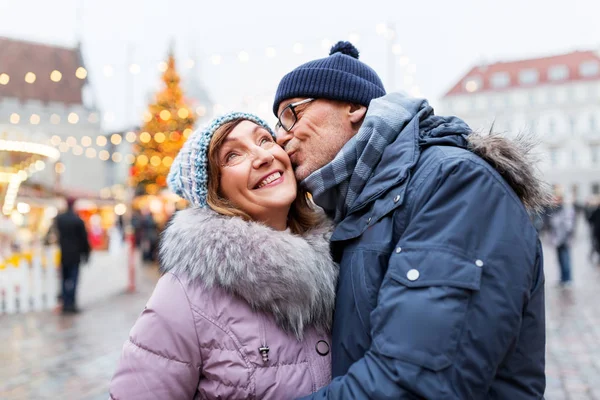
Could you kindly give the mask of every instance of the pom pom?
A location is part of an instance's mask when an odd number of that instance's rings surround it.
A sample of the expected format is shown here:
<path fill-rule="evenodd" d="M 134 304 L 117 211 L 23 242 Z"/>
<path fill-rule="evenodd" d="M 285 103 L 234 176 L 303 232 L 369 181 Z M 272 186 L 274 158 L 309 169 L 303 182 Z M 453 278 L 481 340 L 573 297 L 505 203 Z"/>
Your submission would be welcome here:
<path fill-rule="evenodd" d="M 334 45 L 331 49 L 329 55 L 332 55 L 336 53 L 341 53 L 352 57 L 356 59 L 360 58 L 359 57 L 359 51 L 354 45 L 347 41 L 340 41 Z"/>

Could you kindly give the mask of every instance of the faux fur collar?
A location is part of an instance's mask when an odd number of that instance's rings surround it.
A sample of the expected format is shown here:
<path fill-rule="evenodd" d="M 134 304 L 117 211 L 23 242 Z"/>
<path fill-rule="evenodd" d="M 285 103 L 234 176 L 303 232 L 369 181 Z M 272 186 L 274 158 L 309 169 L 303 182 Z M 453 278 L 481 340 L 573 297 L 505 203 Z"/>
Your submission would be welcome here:
<path fill-rule="evenodd" d="M 245 221 L 240 218 L 222 216 L 209 209 L 191 208 L 178 212 L 162 236 L 160 248 L 161 269 L 195 281 L 208 287 L 218 286 L 245 300 L 255 309 L 273 314 L 279 326 L 301 338 L 305 327 L 311 325 L 326 331 L 330 331 L 334 305 L 338 267 L 330 258 L 329 239 L 332 227 L 326 223 L 301 236 L 287 232 L 279 232 L 259 223 Z"/>
<path fill-rule="evenodd" d="M 540 177 L 540 173 L 537 169 L 538 155 L 535 151 L 537 144 L 536 138 L 530 134 L 521 133 L 512 138 L 508 138 L 504 135 L 495 133 L 484 134 L 473 132 L 467 138 L 469 149 L 492 165 L 513 189 L 527 208 L 533 212 L 540 212 L 546 207 L 552 204 L 552 194 L 550 186 Z"/>

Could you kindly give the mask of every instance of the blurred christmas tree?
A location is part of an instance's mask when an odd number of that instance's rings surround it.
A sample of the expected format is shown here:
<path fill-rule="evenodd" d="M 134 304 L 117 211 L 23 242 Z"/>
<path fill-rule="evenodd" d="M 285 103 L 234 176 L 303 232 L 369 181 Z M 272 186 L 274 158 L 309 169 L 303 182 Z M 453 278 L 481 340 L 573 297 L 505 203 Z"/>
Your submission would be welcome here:
<path fill-rule="evenodd" d="M 155 102 L 150 105 L 144 117 L 144 122 L 132 151 L 136 157 L 130 172 L 130 183 L 135 189 L 136 195 L 155 194 L 166 186 L 166 177 L 173 160 L 192 131 L 196 118 L 194 114 L 185 103 L 180 83 L 180 77 L 175 68 L 175 59 L 171 50 L 167 61 L 163 66 L 164 71 L 162 78 L 166 88 L 156 94 Z"/>

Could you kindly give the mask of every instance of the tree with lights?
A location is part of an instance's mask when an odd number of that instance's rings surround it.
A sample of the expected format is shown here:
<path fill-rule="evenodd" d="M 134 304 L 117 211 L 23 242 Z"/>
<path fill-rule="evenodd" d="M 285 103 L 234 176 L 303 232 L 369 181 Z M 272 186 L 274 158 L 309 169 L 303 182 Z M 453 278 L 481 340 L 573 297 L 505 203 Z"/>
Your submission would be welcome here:
<path fill-rule="evenodd" d="M 180 83 L 180 77 L 175 68 L 175 59 L 171 50 L 162 78 L 165 87 L 156 94 L 155 102 L 150 105 L 144 117 L 144 122 L 133 149 L 135 160 L 131 167 L 130 176 L 130 183 L 135 189 L 136 195 L 149 194 L 155 194 L 166 186 L 166 177 L 173 160 L 192 131 L 196 118 L 194 114 L 185 103 Z"/>

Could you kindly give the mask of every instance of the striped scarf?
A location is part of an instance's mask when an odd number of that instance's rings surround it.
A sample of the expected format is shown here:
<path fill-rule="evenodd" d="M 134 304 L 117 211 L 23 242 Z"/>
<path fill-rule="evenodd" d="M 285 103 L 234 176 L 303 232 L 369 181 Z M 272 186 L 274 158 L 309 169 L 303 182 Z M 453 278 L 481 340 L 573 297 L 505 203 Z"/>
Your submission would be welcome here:
<path fill-rule="evenodd" d="M 372 101 L 361 127 L 355 136 L 347 142 L 332 161 L 313 173 L 301 183 L 312 195 L 316 204 L 323 208 L 328 215 L 333 218 L 335 223 L 340 222 L 348 213 L 378 164 L 386 147 L 396 139 L 406 125 L 419 113 L 421 120 L 433 114 L 433 110 L 429 105 L 426 100 L 409 98 L 399 93 L 392 93 Z"/>

